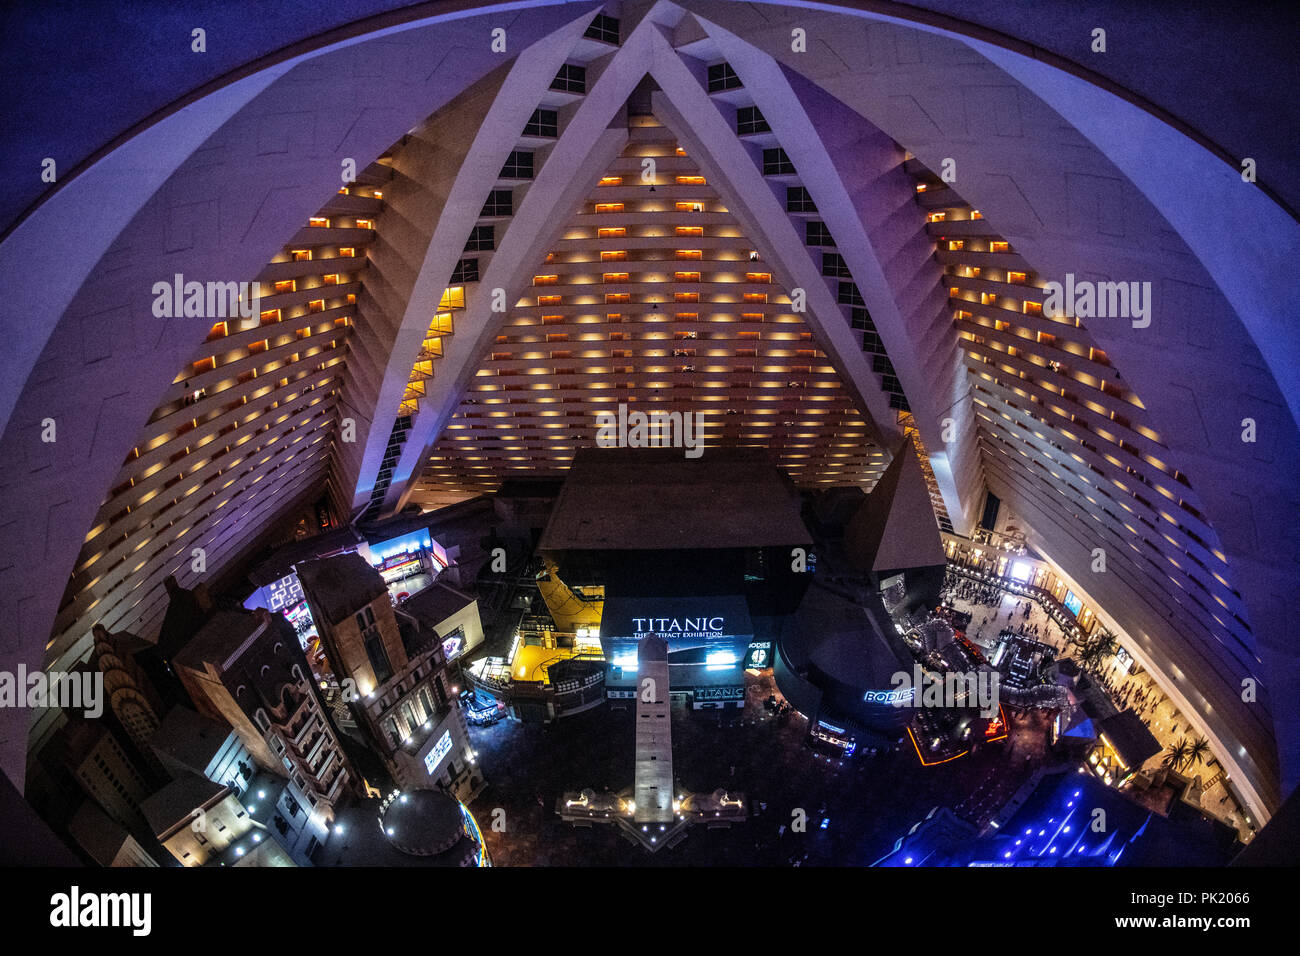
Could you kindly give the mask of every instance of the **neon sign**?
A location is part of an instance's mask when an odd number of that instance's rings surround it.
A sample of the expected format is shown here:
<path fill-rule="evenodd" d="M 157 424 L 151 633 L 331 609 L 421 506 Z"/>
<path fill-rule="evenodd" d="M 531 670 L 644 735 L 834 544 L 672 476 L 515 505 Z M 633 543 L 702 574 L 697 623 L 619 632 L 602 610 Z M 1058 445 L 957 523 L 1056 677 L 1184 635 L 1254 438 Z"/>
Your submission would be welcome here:
<path fill-rule="evenodd" d="M 292 607 L 305 601 L 305 596 L 296 573 L 292 573 L 276 581 L 267 588 L 268 609 L 273 613 Z"/>
<path fill-rule="evenodd" d="M 725 617 L 705 617 L 676 619 L 635 617 L 631 619 L 634 623 L 636 635 L 651 634 L 664 638 L 686 638 L 712 636 L 723 633 Z"/>
<path fill-rule="evenodd" d="M 876 691 L 867 691 L 864 695 L 864 701 L 871 703 L 885 703 L 894 704 L 914 699 L 915 687 L 910 688 L 886 691 L 882 690 Z"/>

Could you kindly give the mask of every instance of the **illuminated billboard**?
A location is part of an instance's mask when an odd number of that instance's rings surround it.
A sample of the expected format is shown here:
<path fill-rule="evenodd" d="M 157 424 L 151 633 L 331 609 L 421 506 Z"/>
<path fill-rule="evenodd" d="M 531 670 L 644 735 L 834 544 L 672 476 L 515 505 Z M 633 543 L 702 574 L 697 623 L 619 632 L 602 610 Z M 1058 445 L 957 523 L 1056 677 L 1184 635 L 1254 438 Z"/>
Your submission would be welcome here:
<path fill-rule="evenodd" d="M 452 742 L 450 730 L 446 730 L 424 759 L 427 771 L 430 776 L 434 776 L 440 765 L 452 748 Z"/>
<path fill-rule="evenodd" d="M 1072 591 L 1067 591 L 1064 601 L 1064 605 L 1071 614 L 1077 617 L 1081 611 L 1082 605 L 1081 599 Z"/>
<path fill-rule="evenodd" d="M 1011 565 L 1010 577 L 1015 581 L 1022 583 L 1027 583 L 1031 580 L 1033 573 L 1033 566 L 1030 562 L 1016 561 Z"/>
<path fill-rule="evenodd" d="M 606 595 L 600 626 L 600 640 L 610 662 L 622 666 L 635 666 L 639 644 L 645 637 L 656 636 L 667 643 L 671 663 L 673 656 L 694 658 L 712 668 L 731 667 L 753 660 L 749 643 L 753 640 L 753 628 L 744 598 L 736 595 L 662 598 L 611 597 Z"/>

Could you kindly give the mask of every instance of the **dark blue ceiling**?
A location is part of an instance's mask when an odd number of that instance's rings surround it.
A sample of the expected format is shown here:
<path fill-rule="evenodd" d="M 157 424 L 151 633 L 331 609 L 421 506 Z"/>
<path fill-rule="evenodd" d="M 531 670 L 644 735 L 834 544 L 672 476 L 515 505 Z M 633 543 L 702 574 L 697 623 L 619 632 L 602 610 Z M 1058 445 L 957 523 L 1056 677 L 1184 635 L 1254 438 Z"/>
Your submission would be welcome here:
<path fill-rule="evenodd" d="M 409 4 L 398 0 L 149 0 L 106 4 L 74 0 L 15 0 L 0 13 L 0 50 L 3 54 L 5 96 L 0 97 L 0 152 L 10 177 L 0 201 L 0 229 L 6 229 L 51 187 L 40 181 L 41 159 L 54 157 L 61 178 L 124 133 L 207 84 L 250 63 L 356 21 L 387 14 L 402 17 L 482 5 L 469 0 Z M 842 0 L 843 4 L 898 13 L 928 11 L 994 31 L 1078 63 L 1161 108 L 1234 155 L 1257 159 L 1259 180 L 1293 209 L 1300 208 L 1300 154 L 1292 140 L 1300 124 L 1300 72 L 1294 47 L 1300 32 L 1300 5 L 1288 0 L 1210 4 L 1109 0 L 922 0 L 908 5 Z M 1107 30 L 1108 52 L 1100 55 L 1089 51 L 1092 30 L 1099 25 Z M 198 26 L 206 30 L 207 52 L 191 53 L 191 31 Z"/>

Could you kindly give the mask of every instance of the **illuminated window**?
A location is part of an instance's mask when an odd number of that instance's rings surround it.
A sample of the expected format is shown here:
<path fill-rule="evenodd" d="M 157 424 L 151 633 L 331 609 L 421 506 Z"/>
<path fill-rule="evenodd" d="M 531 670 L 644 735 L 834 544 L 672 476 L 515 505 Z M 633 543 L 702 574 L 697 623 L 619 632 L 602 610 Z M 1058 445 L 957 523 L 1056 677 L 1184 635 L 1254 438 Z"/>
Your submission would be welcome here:
<path fill-rule="evenodd" d="M 291 293 L 296 291 L 296 280 L 283 280 L 274 283 L 274 292 L 278 294 L 285 293 Z"/>
<path fill-rule="evenodd" d="M 621 186 L 623 183 L 623 176 L 612 175 L 610 176 L 603 176 L 599 181 L 598 185 L 604 187 L 610 187 Z"/>
<path fill-rule="evenodd" d="M 674 251 L 676 260 L 702 260 L 702 250 L 685 250 L 679 249 Z"/>
<path fill-rule="evenodd" d="M 356 258 L 356 253 L 355 248 L 351 247 L 340 247 L 338 255 L 342 258 Z"/>
<path fill-rule="evenodd" d="M 1041 303 L 1034 301 L 1026 301 L 1023 304 L 1024 306 L 1023 313 L 1029 315 L 1042 316 L 1042 308 Z"/>
<path fill-rule="evenodd" d="M 323 217 L 311 217 L 309 220 L 309 226 L 316 227 L 328 228 L 330 224 L 330 219 Z"/>
<path fill-rule="evenodd" d="M 1001 253 L 1009 252 L 1009 243 L 1005 241 L 991 241 L 989 245 L 990 252 Z"/>
<path fill-rule="evenodd" d="M 310 261 L 312 258 L 312 251 L 309 249 L 303 249 L 299 250 L 291 250 L 292 261 Z"/>
<path fill-rule="evenodd" d="M 927 222 L 932 223 L 944 221 L 946 218 L 946 212 L 940 211 L 931 213 L 927 217 Z"/>
<path fill-rule="evenodd" d="M 598 229 L 598 238 L 620 238 L 626 236 L 626 227 L 603 227 Z"/>
<path fill-rule="evenodd" d="M 446 310 L 465 307 L 465 297 L 463 287 L 450 287 L 443 292 L 438 308 L 441 310 Z M 435 317 L 436 322 L 439 317 Z"/>
<path fill-rule="evenodd" d="M 559 306 L 562 302 L 562 295 L 541 295 L 537 297 L 537 306 Z"/>
<path fill-rule="evenodd" d="M 678 185 L 706 185 L 705 177 L 696 175 L 680 175 L 675 177 L 675 180 Z"/>
<path fill-rule="evenodd" d="M 268 325 L 278 323 L 281 319 L 281 309 L 264 310 L 260 314 L 260 325 Z"/>
<path fill-rule="evenodd" d="M 628 258 L 626 250 L 601 251 L 601 262 L 616 261 L 624 261 Z"/>
<path fill-rule="evenodd" d="M 747 272 L 745 275 L 745 281 L 748 283 L 759 283 L 766 284 L 771 283 L 771 274 L 763 272 Z"/>
<path fill-rule="evenodd" d="M 700 282 L 700 272 L 674 272 L 674 281 L 679 282 Z"/>
<path fill-rule="evenodd" d="M 603 283 L 626 283 L 629 278 L 629 273 L 622 272 L 603 273 Z"/>
<path fill-rule="evenodd" d="M 699 292 L 676 292 L 674 295 L 674 301 L 688 303 L 699 303 Z"/>
<path fill-rule="evenodd" d="M 623 304 L 630 303 L 631 298 L 629 293 L 607 293 L 605 296 L 605 304 Z"/>
<path fill-rule="evenodd" d="M 322 277 L 322 283 L 326 286 L 332 286 L 340 284 L 341 278 L 339 274 L 335 273 L 333 274 L 327 274 Z"/>
<path fill-rule="evenodd" d="M 674 228 L 677 236 L 692 236 L 703 237 L 703 226 L 678 226 Z"/>
<path fill-rule="evenodd" d="M 308 313 L 316 313 L 323 312 L 325 308 L 325 303 L 323 299 L 309 301 L 308 306 Z"/>
<path fill-rule="evenodd" d="M 960 240 L 952 240 L 948 242 L 948 247 L 949 251 L 961 251 L 964 247 L 964 241 Z"/>
<path fill-rule="evenodd" d="M 534 286 L 542 286 L 558 284 L 558 275 L 534 275 L 533 280 Z"/>
<path fill-rule="evenodd" d="M 1024 272 L 1012 271 L 1008 271 L 1007 276 L 1007 282 L 1010 284 L 1025 284 L 1027 281 L 1027 274 Z"/>
<path fill-rule="evenodd" d="M 675 205 L 676 210 L 680 212 L 693 212 L 698 213 L 703 211 L 703 204 L 698 202 L 677 202 Z"/>
<path fill-rule="evenodd" d="M 748 292 L 743 294 L 742 298 L 745 303 L 766 304 L 768 301 L 768 295 L 765 293 L 758 293 Z"/>
<path fill-rule="evenodd" d="M 597 203 L 595 206 L 596 213 L 604 214 L 607 213 L 616 213 L 624 211 L 624 204 L 620 202 L 616 203 Z"/>
<path fill-rule="evenodd" d="M 363 219 L 359 218 L 355 220 L 355 228 L 362 229 L 374 229 L 373 221 L 369 219 Z"/>

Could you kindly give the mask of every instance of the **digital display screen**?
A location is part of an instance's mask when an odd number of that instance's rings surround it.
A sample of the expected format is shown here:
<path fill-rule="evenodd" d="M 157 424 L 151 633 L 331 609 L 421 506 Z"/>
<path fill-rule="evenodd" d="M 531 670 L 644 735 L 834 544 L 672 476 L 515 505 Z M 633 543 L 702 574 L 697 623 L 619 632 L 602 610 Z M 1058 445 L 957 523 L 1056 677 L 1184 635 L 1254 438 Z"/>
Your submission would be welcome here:
<path fill-rule="evenodd" d="M 429 753 L 425 756 L 424 761 L 428 772 L 431 776 L 435 774 L 439 766 L 449 753 L 452 747 L 452 741 L 450 735 L 450 730 L 446 730 Z"/>
<path fill-rule="evenodd" d="M 295 572 L 291 574 L 275 582 L 267 587 L 267 607 L 273 614 L 300 603 L 306 599 L 300 583 Z"/>
<path fill-rule="evenodd" d="M 1072 591 L 1067 591 L 1064 601 L 1064 605 L 1071 614 L 1077 617 L 1081 610 L 1082 606 L 1081 599 Z"/>
<path fill-rule="evenodd" d="M 1013 580 L 1022 583 L 1026 583 L 1031 580 L 1033 573 L 1033 565 L 1028 562 L 1018 561 L 1012 564 L 1010 576 Z"/>

